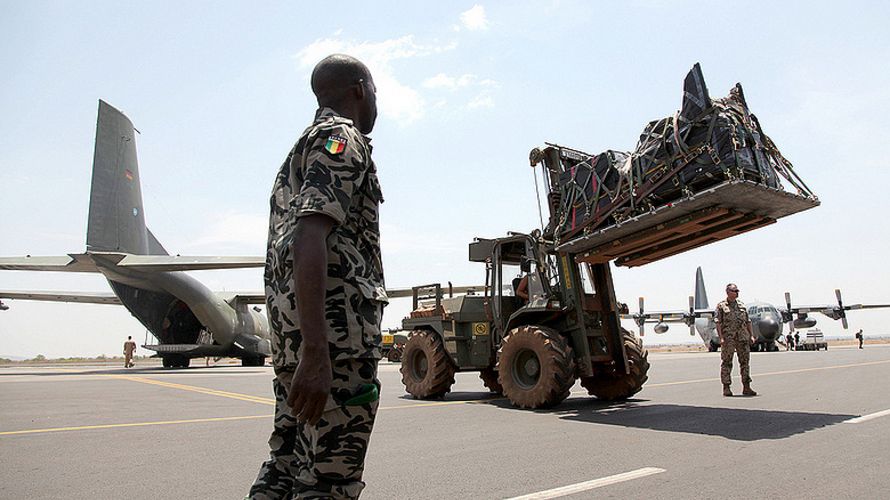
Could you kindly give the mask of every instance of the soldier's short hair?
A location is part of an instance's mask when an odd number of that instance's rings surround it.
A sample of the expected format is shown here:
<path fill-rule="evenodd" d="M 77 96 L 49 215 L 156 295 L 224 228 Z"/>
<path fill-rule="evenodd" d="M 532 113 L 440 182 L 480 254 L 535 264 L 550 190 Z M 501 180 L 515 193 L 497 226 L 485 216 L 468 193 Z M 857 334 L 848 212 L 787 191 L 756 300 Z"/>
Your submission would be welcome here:
<path fill-rule="evenodd" d="M 315 66 L 311 78 L 311 85 L 313 92 L 319 100 L 336 100 L 342 97 L 342 93 L 350 86 L 360 81 L 369 79 L 370 73 L 367 67 L 359 60 L 351 56 L 343 54 L 333 54 L 324 58 Z"/>
<path fill-rule="evenodd" d="M 730 283 L 726 285 L 726 291 L 735 290 L 737 291 L 738 289 L 737 285 L 734 283 Z"/>

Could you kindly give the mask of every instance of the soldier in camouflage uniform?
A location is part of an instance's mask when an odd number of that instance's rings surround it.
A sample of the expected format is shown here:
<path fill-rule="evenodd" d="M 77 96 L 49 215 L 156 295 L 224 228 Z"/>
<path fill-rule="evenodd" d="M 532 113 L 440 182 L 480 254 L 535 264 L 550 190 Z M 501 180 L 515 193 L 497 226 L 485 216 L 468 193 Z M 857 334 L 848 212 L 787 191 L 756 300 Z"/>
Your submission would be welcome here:
<path fill-rule="evenodd" d="M 715 313 L 717 329 L 721 344 L 721 381 L 723 385 L 723 396 L 732 396 L 731 387 L 731 374 L 733 354 L 737 352 L 743 386 L 743 395 L 750 396 L 758 395 L 750 386 L 751 380 L 749 368 L 750 352 L 750 346 L 755 340 L 750 320 L 744 304 L 738 300 L 739 289 L 735 284 L 731 283 L 726 286 L 727 299 L 717 305 Z"/>
<path fill-rule="evenodd" d="M 270 441 L 270 458 L 262 466 L 248 499 L 315 498 L 357 498 L 364 487 L 362 476 L 366 452 L 378 405 L 377 363 L 381 357 L 381 318 L 386 299 L 379 242 L 378 205 L 383 200 L 367 134 L 372 131 L 376 115 L 376 89 L 366 66 L 350 56 L 332 55 L 319 62 L 312 74 L 312 87 L 319 104 L 314 123 L 305 130 L 284 162 L 276 178 L 271 199 L 270 227 L 265 272 L 266 303 L 273 339 L 274 392 L 276 401 L 274 426 Z"/>

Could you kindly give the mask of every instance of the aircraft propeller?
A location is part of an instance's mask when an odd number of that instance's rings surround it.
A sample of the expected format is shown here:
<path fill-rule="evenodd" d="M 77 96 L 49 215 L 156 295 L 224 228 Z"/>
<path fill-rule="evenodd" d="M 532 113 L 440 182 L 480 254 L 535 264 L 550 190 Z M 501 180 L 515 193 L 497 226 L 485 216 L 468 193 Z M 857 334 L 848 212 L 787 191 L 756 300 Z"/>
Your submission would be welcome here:
<path fill-rule="evenodd" d="M 791 296 L 790 292 L 785 292 L 786 310 L 782 312 L 783 321 L 789 323 L 789 333 L 793 332 L 794 328 L 793 323 L 793 317 L 791 305 Z"/>
<path fill-rule="evenodd" d="M 690 331 L 690 335 L 693 336 L 695 335 L 695 303 L 694 296 L 689 296 L 689 306 L 688 315 L 685 319 Z"/>
<path fill-rule="evenodd" d="M 846 317 L 845 310 L 843 304 L 842 297 L 840 289 L 836 289 L 835 291 L 838 304 L 838 308 L 837 311 L 838 315 L 842 322 L 843 329 L 848 329 L 848 321 Z"/>
<path fill-rule="evenodd" d="M 644 336 L 644 326 L 645 322 L 644 309 L 644 297 L 640 296 L 639 299 L 639 315 L 635 319 L 639 329 L 639 336 L 642 337 Z"/>

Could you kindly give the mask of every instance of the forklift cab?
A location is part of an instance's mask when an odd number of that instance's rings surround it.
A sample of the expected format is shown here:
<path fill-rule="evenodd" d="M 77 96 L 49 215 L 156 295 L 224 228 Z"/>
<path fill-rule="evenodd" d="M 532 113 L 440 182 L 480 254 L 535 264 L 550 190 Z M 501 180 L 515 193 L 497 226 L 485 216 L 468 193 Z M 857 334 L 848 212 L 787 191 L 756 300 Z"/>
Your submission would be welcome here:
<path fill-rule="evenodd" d="M 499 338 L 506 334 L 506 329 L 510 318 L 522 308 L 540 306 L 542 302 L 546 304 L 549 293 L 549 284 L 543 276 L 542 267 L 537 254 L 535 240 L 527 234 L 511 233 L 509 237 L 494 239 L 485 239 L 477 238 L 470 246 L 470 261 L 486 263 L 485 302 L 486 312 Z M 521 282 L 526 276 L 528 281 L 527 290 L 529 298 L 528 302 L 518 296 L 517 291 Z"/>

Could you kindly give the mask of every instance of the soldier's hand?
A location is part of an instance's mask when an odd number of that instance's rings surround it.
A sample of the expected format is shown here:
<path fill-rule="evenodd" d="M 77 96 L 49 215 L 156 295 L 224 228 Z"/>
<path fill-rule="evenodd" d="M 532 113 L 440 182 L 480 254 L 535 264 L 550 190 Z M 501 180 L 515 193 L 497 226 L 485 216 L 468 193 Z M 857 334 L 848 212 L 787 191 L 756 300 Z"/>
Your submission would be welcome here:
<path fill-rule="evenodd" d="M 315 425 L 321 417 L 331 389 L 332 379 L 331 361 L 328 352 L 316 352 L 304 347 L 303 355 L 292 380 L 288 393 L 287 403 L 292 409 L 294 415 L 299 422 Z"/>

